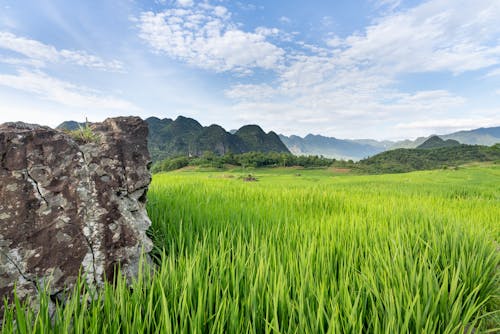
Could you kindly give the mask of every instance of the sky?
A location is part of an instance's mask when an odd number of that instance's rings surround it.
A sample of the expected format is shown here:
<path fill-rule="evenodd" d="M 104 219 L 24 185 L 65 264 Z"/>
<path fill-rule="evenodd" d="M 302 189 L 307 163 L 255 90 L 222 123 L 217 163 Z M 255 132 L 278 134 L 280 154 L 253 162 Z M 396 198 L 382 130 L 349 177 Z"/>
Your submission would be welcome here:
<path fill-rule="evenodd" d="M 179 115 L 195 118 L 204 125 L 218 124 L 229 130 L 248 124 L 258 124 L 266 130 L 289 135 L 319 134 L 341 138 L 399 139 L 500 125 L 500 0 L 338 0 L 237 1 L 221 0 L 80 0 L 0 0 L 0 122 L 19 121 L 55 126 L 65 120 L 94 121 L 121 115 L 137 115 L 143 117 L 175 118 Z"/>

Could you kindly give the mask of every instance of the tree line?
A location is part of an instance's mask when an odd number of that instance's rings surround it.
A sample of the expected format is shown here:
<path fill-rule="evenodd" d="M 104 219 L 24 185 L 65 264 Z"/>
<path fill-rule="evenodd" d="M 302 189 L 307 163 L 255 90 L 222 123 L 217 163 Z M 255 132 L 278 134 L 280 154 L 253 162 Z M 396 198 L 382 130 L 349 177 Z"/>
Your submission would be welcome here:
<path fill-rule="evenodd" d="M 224 155 L 220 156 L 212 152 L 208 151 L 197 157 L 181 156 L 168 158 L 154 164 L 152 168 L 153 173 L 164 171 L 170 171 L 182 168 L 188 166 L 193 166 L 217 168 L 222 168 L 229 165 L 245 168 L 251 167 L 255 168 L 266 167 L 282 167 L 299 166 L 307 168 L 320 167 L 327 167 L 332 165 L 336 160 L 317 155 L 303 156 L 297 156 L 287 153 L 265 152 L 250 152 L 239 154 L 228 153 Z"/>

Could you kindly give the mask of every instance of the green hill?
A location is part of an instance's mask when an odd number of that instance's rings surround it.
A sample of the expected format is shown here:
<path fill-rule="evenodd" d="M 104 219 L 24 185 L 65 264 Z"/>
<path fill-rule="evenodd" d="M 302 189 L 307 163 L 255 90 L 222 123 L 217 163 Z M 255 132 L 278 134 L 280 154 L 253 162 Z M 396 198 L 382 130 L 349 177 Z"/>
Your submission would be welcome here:
<path fill-rule="evenodd" d="M 151 117 L 145 120 L 149 126 L 148 147 L 153 160 L 156 161 L 171 156 L 195 154 L 195 149 L 193 145 L 194 138 L 203 131 L 203 126 L 193 119 L 180 116 L 174 121 L 170 119 L 161 120 L 155 117 Z"/>
<path fill-rule="evenodd" d="M 432 136 L 423 143 L 416 148 L 419 149 L 430 149 L 446 147 L 460 146 L 460 143 L 457 141 L 452 139 L 444 140 L 437 136 Z"/>
<path fill-rule="evenodd" d="M 223 155 L 229 152 L 244 152 L 246 149 L 244 142 L 239 138 L 227 132 L 221 127 L 218 125 L 211 125 L 202 129 L 201 133 L 198 134 L 194 140 L 193 147 L 195 151 L 193 152 L 195 156 L 201 156 L 204 152 L 209 151 L 216 153 L 218 155 Z"/>
<path fill-rule="evenodd" d="M 426 170 L 451 167 L 471 162 L 497 161 L 500 160 L 500 143 L 493 146 L 467 145 L 461 144 L 457 146 L 444 147 L 427 149 L 399 149 L 387 151 L 366 159 L 360 161 L 357 166 L 360 171 L 379 174 L 384 173 L 395 173 L 408 172 L 418 170 Z"/>
<path fill-rule="evenodd" d="M 276 133 L 272 132 L 272 131 L 266 134 L 259 126 L 255 125 L 247 125 L 240 128 L 234 135 L 239 138 L 240 138 L 246 147 L 247 152 L 251 151 L 260 152 L 284 152 L 289 153 L 288 149 L 283 143 Z"/>
<path fill-rule="evenodd" d="M 176 120 L 166 119 L 161 120 L 155 117 L 151 117 L 145 120 L 149 125 L 149 148 L 153 161 L 158 161 L 166 158 L 178 156 L 200 156 L 205 152 L 209 151 L 219 155 L 223 155 L 230 152 L 237 154 L 253 151 L 258 152 L 268 152 L 289 153 L 289 151 L 274 132 L 265 133 L 259 126 L 255 125 L 244 126 L 233 134 L 228 132 L 218 125 L 212 125 L 204 127 L 194 119 L 179 116 Z"/>

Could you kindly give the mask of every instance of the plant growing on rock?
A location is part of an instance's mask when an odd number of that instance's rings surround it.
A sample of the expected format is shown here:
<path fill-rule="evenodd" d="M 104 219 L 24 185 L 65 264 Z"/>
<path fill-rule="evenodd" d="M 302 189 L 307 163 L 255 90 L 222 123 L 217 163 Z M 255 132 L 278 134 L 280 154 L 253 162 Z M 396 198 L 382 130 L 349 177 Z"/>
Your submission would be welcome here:
<path fill-rule="evenodd" d="M 87 143 L 100 143 L 101 139 L 100 136 L 93 131 L 87 118 L 86 119 L 84 127 L 80 125 L 78 129 L 74 130 L 68 132 L 71 137 L 77 141 L 77 142 L 86 144 Z"/>

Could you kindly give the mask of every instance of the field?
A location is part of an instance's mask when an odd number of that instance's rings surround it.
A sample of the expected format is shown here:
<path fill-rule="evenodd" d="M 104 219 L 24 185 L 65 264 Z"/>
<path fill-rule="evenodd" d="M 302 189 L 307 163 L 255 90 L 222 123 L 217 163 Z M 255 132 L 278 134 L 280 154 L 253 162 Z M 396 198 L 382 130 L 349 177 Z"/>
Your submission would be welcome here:
<path fill-rule="evenodd" d="M 5 313 L 4 332 L 13 331 L 13 318 L 20 325 L 34 323 L 18 332 L 55 332 L 240 333 L 451 333 L 494 332 L 499 330 L 500 256 L 498 246 L 500 234 L 500 167 L 492 165 L 394 175 L 354 176 L 343 171 L 321 170 L 266 169 L 251 171 L 256 181 L 245 181 L 249 172 L 233 171 L 220 172 L 182 171 L 155 175 L 149 193 L 148 211 L 153 222 L 151 235 L 155 243 L 154 259 L 159 265 L 155 272 L 146 268 L 130 290 L 122 280 L 109 286 L 90 303 L 74 296 L 65 306 L 58 309 L 56 319 L 51 323 L 43 297 L 40 313 L 26 312 L 21 304 Z"/>

